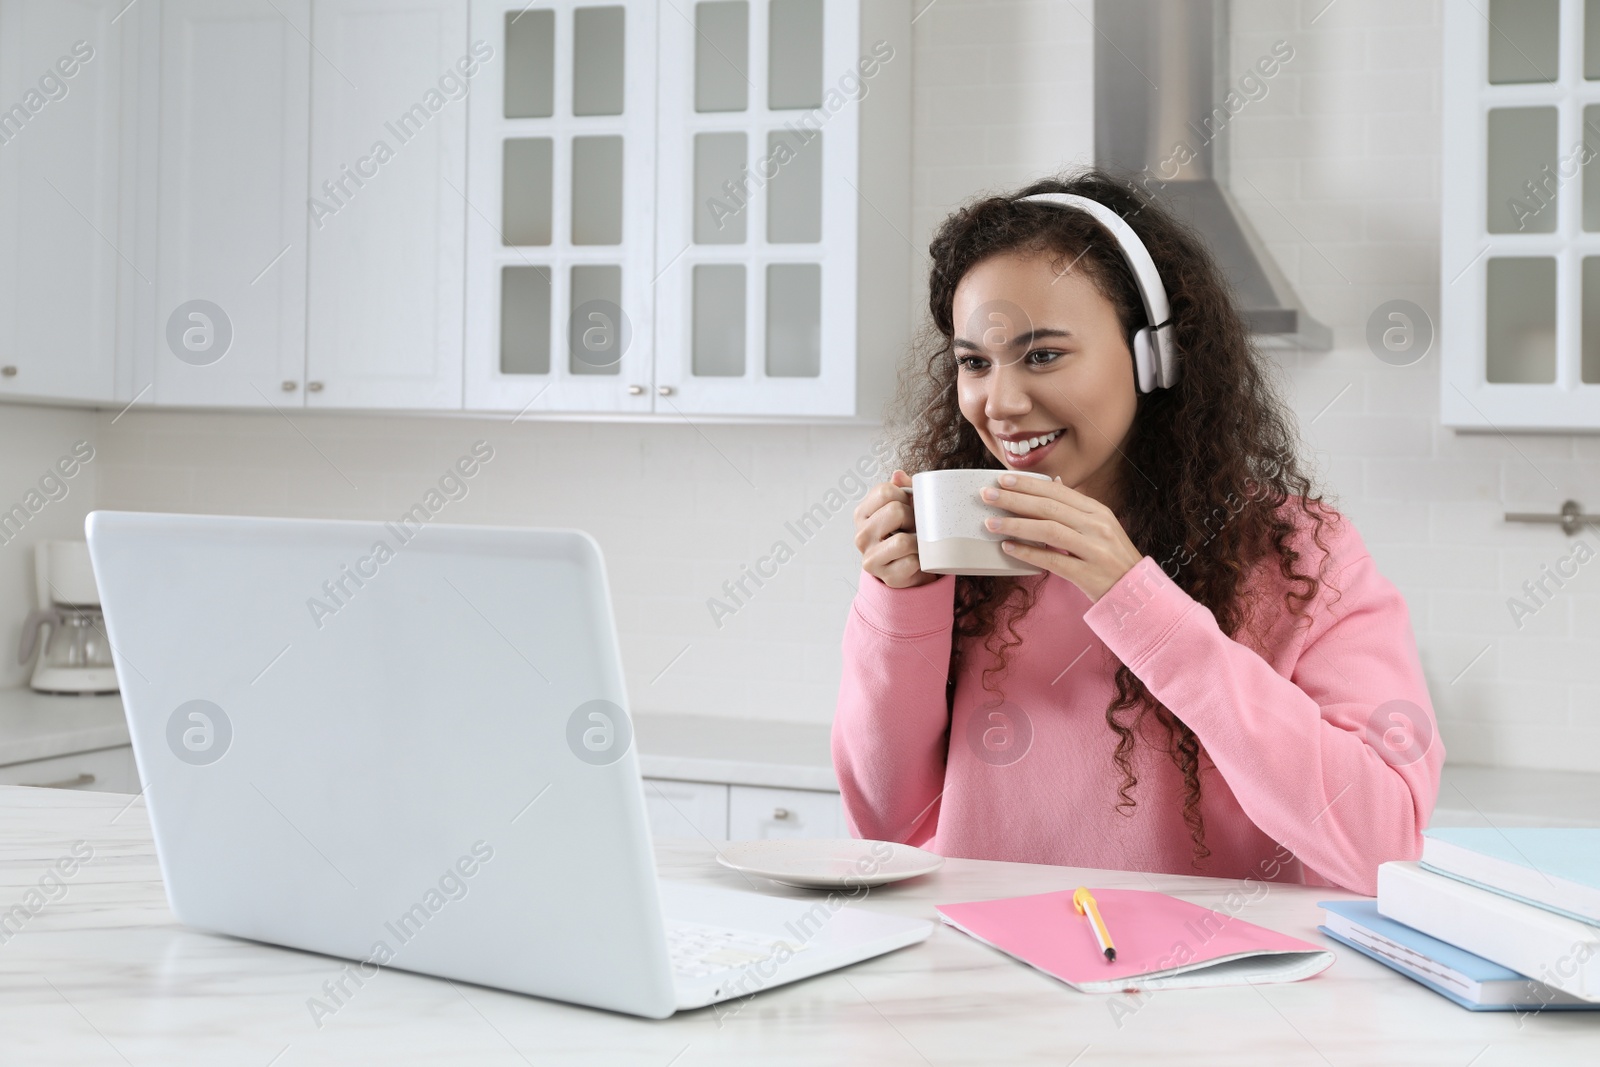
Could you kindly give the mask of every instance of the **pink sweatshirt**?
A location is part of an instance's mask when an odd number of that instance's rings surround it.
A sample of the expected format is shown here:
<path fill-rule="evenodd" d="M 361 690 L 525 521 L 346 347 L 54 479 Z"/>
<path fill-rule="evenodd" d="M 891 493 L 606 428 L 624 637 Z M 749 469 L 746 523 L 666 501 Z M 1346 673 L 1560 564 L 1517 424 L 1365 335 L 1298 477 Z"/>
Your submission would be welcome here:
<path fill-rule="evenodd" d="M 1019 621 L 1006 672 L 993 678 L 1002 695 L 982 691 L 980 673 L 994 656 L 972 641 L 955 688 L 953 718 L 945 705 L 956 579 L 948 575 L 924 586 L 895 590 L 863 572 L 843 642 L 843 672 L 831 750 L 851 832 L 860 837 L 910 843 L 947 856 L 1335 885 L 1373 896 L 1379 862 L 1419 857 L 1445 757 L 1402 596 L 1379 572 L 1352 525 L 1342 517 L 1323 526 L 1330 562 L 1307 621 L 1289 615 L 1275 557 L 1258 561 L 1247 581 L 1261 593 L 1262 638 L 1224 636 L 1210 611 L 1191 598 L 1147 555 L 1095 604 L 1065 578 L 1044 575 L 1034 608 Z M 1104 720 L 1120 660 L 1202 743 L 1201 804 L 1210 856 L 1196 868 L 1182 810 L 1183 778 L 1165 751 L 1166 732 L 1150 714 L 1132 755 L 1137 806 L 1131 818 L 1114 810 L 1121 775 L 1112 760 L 1117 738 Z M 1301 515 L 1296 571 L 1315 574 L 1323 556 Z"/>

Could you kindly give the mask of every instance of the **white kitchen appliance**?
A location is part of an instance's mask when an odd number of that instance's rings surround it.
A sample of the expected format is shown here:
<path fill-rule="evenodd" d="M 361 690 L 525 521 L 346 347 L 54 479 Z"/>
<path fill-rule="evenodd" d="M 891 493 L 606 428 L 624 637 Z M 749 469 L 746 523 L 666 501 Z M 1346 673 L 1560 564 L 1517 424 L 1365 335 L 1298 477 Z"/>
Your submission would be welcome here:
<path fill-rule="evenodd" d="M 179 920 L 209 930 L 362 961 L 350 971 L 364 982 L 388 966 L 654 1018 L 803 978 L 924 940 L 931 922 L 851 907 L 844 892 L 796 900 L 657 878 L 603 560 L 595 540 L 580 531 L 93 512 L 86 525 L 168 899 Z M 342 982 L 339 997 L 311 988 L 312 1012 L 334 1013 L 361 988 Z M 708 864 L 706 881 L 737 877 Z"/>
<path fill-rule="evenodd" d="M 18 654 L 19 665 L 34 664 L 30 686 L 38 692 L 62 694 L 116 693 L 118 684 L 102 616 L 100 600 L 86 542 L 47 540 L 35 543 L 36 608 L 24 622 Z"/>

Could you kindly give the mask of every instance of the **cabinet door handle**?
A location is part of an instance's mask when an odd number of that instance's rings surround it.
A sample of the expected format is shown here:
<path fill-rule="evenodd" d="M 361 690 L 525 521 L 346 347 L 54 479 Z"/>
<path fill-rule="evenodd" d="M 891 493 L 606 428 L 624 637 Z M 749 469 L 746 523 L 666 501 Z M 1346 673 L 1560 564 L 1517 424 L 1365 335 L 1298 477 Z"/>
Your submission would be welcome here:
<path fill-rule="evenodd" d="M 324 383 L 320 381 L 311 381 L 307 383 L 307 392 L 321 392 L 324 387 Z"/>
<path fill-rule="evenodd" d="M 673 395 L 675 390 L 671 385 L 662 385 L 657 388 L 658 394 L 664 397 Z"/>
<path fill-rule="evenodd" d="M 282 382 L 282 390 L 286 392 L 292 392 L 298 390 L 298 383 L 290 380 L 286 380 Z"/>
<path fill-rule="evenodd" d="M 773 816 L 774 820 L 788 820 L 791 816 L 791 812 L 787 809 L 779 807 L 774 809 Z"/>
<path fill-rule="evenodd" d="M 43 783 L 20 783 L 28 787 L 39 788 L 74 788 L 93 784 L 96 779 L 93 773 L 82 773 L 73 778 Z"/>
<path fill-rule="evenodd" d="M 628 385 L 628 391 L 629 395 L 636 396 L 642 395 L 645 391 L 645 387 L 643 385 L 635 384 Z"/>
<path fill-rule="evenodd" d="M 7 378 L 12 378 L 17 376 L 18 372 L 18 368 L 14 365 L 6 365 L 0 368 L 0 376 Z"/>

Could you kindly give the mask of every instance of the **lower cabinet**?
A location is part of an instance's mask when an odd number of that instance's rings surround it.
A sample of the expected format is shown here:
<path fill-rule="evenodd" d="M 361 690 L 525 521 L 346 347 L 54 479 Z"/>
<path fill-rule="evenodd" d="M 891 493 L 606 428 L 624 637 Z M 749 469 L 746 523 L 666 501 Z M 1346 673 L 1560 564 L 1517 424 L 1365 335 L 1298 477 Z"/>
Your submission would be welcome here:
<path fill-rule="evenodd" d="M 751 840 L 781 838 L 835 838 L 848 836 L 839 793 L 829 791 L 789 789 L 645 778 L 643 785 L 652 832 L 655 837 L 701 837 L 713 840 Z"/>
<path fill-rule="evenodd" d="M 652 835 L 659 838 L 674 837 L 705 838 L 713 840 L 726 840 L 728 836 L 728 800 L 729 786 L 723 784 L 644 778 L 643 787 Z"/>
<path fill-rule="evenodd" d="M 730 840 L 750 840 L 784 838 L 837 838 L 849 836 L 845 829 L 840 794 L 832 792 L 741 786 L 729 786 L 728 818 Z"/>
<path fill-rule="evenodd" d="M 14 763 L 0 767 L 0 785 L 15 785 L 54 788 L 64 788 L 134 794 L 140 792 L 139 781 L 131 746 L 124 745 L 64 756 Z"/>

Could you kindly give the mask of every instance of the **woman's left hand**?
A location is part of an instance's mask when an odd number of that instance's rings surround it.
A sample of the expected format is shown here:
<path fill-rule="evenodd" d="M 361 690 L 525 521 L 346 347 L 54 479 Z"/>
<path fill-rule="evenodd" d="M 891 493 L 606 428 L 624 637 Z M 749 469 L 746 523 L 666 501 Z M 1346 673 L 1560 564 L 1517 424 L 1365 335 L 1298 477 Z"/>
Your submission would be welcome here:
<path fill-rule="evenodd" d="M 1001 489 L 985 488 L 981 494 L 985 502 L 1012 512 L 1015 517 L 991 518 L 985 522 L 989 531 L 1050 546 L 1040 547 L 1009 540 L 1002 543 L 1008 554 L 1069 580 L 1096 602 L 1144 556 L 1132 543 L 1111 510 L 1100 502 L 1059 482 L 1004 473 L 998 479 Z"/>

